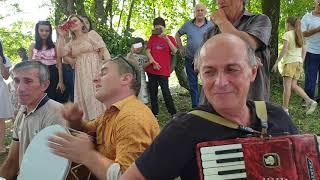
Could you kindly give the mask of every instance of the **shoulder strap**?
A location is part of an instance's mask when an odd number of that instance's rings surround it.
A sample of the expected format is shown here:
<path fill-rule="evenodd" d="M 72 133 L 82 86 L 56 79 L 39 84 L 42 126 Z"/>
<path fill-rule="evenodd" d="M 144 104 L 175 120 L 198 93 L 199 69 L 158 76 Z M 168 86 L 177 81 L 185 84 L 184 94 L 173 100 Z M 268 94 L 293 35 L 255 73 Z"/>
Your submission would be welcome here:
<path fill-rule="evenodd" d="M 266 103 L 263 101 L 254 101 L 256 109 L 256 113 L 261 122 L 262 132 L 261 130 L 262 135 L 267 135 L 268 124 L 267 119 L 268 119 L 267 114 Z"/>
<path fill-rule="evenodd" d="M 224 126 L 233 129 L 238 129 L 246 131 L 252 133 L 256 133 L 264 135 L 267 135 L 267 130 L 268 126 L 267 121 L 267 114 L 266 105 L 264 101 L 255 101 L 256 111 L 256 113 L 258 117 L 261 121 L 262 128 L 262 132 L 255 131 L 255 130 L 249 127 L 245 127 L 238 124 L 230 120 L 228 120 L 220 116 L 216 115 L 215 114 L 200 110 L 194 110 L 188 113 L 188 114 L 192 114 L 200 117 L 207 120 Z"/>

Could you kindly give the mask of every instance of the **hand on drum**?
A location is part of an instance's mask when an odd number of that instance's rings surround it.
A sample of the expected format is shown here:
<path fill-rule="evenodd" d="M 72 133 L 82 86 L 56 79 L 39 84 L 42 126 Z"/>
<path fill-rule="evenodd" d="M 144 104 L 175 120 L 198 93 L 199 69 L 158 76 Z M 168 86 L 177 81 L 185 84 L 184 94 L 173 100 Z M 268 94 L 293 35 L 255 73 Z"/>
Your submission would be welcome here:
<path fill-rule="evenodd" d="M 90 158 L 90 152 L 95 152 L 94 145 L 91 140 L 91 139 L 87 134 L 83 133 L 78 133 L 74 135 L 69 134 L 65 133 L 58 133 L 54 136 L 52 136 L 48 138 L 49 144 L 49 146 L 54 154 L 61 156 L 72 161 L 76 163 L 85 164 L 86 160 Z"/>

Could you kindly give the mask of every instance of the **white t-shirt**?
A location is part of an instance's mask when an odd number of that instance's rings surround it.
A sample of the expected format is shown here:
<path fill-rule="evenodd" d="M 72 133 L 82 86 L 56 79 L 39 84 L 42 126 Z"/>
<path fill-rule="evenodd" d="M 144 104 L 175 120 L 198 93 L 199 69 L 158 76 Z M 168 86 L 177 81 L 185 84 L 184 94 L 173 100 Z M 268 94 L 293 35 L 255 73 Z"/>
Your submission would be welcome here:
<path fill-rule="evenodd" d="M 319 27 L 320 25 L 320 17 L 312 15 L 312 13 L 308 13 L 304 15 L 301 21 L 302 25 L 302 32 Z M 314 54 L 320 54 L 320 32 L 319 32 L 317 33 L 316 33 L 311 36 L 305 38 L 307 47 L 307 51 Z"/>

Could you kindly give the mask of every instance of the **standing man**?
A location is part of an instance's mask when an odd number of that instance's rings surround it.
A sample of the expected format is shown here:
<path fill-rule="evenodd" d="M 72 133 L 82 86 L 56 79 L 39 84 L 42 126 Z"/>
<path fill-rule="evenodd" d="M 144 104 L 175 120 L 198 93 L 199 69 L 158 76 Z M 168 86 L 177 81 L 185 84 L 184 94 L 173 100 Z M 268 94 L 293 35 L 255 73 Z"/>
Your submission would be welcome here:
<path fill-rule="evenodd" d="M 235 35 L 239 37 L 248 42 L 251 47 L 255 50 L 255 54 L 260 60 L 260 66 L 257 73 L 257 76 L 254 82 L 252 82 L 248 96 L 249 99 L 254 100 L 260 100 L 269 101 L 270 93 L 270 55 L 269 42 L 271 34 L 271 22 L 269 18 L 265 15 L 261 14 L 252 14 L 246 11 L 245 12 L 245 8 L 246 0 L 216 0 L 219 8 L 216 12 L 213 13 L 211 18 L 215 26 L 210 30 L 208 32 L 205 37 L 205 41 L 211 37 L 217 34 L 222 33 L 230 33 Z"/>
<path fill-rule="evenodd" d="M 71 127 L 88 133 L 93 132 L 97 133 L 95 149 L 90 139 L 86 134 L 82 133 L 77 136 L 64 133 L 50 138 L 49 141 L 54 142 L 49 145 L 55 154 L 62 156 L 74 162 L 83 164 L 99 179 L 111 179 L 120 176 L 151 143 L 158 134 L 160 130 L 156 119 L 148 107 L 136 97 L 140 90 L 140 72 L 137 67 L 132 62 L 121 57 L 119 57 L 106 62 L 102 67 L 99 73 L 94 80 L 94 84 L 96 88 L 95 97 L 106 106 L 106 111 L 93 121 L 82 121 L 83 112 L 76 105 L 72 104 L 66 105 L 63 111 L 64 116 Z"/>
<path fill-rule="evenodd" d="M 13 138 L 10 146 L 10 150 L 7 158 L 0 168 L 0 177 L 3 177 L 7 179 L 11 179 L 18 175 L 18 171 L 24 154 L 29 144 L 36 134 L 43 129 L 48 126 L 56 124 L 65 124 L 60 113 L 62 106 L 61 104 L 53 100 L 49 99 L 45 92 L 49 85 L 49 72 L 47 66 L 37 61 L 24 61 L 17 64 L 12 71 L 14 84 L 19 103 L 22 105 L 19 110 L 14 123 L 13 130 Z"/>
<path fill-rule="evenodd" d="M 213 26 L 212 22 L 206 19 L 207 9 L 205 5 L 201 4 L 196 4 L 194 11 L 195 18 L 186 22 L 178 31 L 175 36 L 181 57 L 185 58 L 185 65 L 188 78 L 189 86 L 190 90 L 189 91 L 191 96 L 192 104 L 193 108 L 197 106 L 199 102 L 199 98 L 198 79 L 197 74 L 194 69 L 194 57 L 199 48 L 203 42 L 203 38 L 204 34 L 208 31 L 208 29 L 212 28 Z M 187 43 L 186 48 L 182 45 L 181 36 L 187 34 Z"/>
<path fill-rule="evenodd" d="M 307 52 L 305 58 L 304 64 L 305 78 L 305 85 L 304 89 L 307 94 L 310 98 L 315 98 L 315 90 L 318 73 L 320 76 L 320 0 L 314 0 L 315 4 L 315 9 L 311 12 L 304 15 L 301 21 L 302 23 L 302 31 L 305 38 L 306 43 L 307 47 Z M 318 80 L 318 95 L 317 102 L 319 102 L 320 98 L 319 90 L 320 86 L 320 77 Z"/>

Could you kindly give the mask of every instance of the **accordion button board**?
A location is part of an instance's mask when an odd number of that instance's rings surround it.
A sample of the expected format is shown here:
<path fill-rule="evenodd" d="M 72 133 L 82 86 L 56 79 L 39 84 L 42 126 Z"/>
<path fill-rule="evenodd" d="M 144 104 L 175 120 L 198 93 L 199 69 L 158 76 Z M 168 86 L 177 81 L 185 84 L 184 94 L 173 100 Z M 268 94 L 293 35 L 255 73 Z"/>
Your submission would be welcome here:
<path fill-rule="evenodd" d="M 197 158 L 200 176 L 200 180 L 320 180 L 320 161 L 319 157 L 320 139 L 313 135 L 292 135 L 290 136 L 283 136 L 268 138 L 256 138 L 252 137 L 248 138 L 243 138 L 221 141 L 212 141 L 200 143 L 197 146 Z"/>

